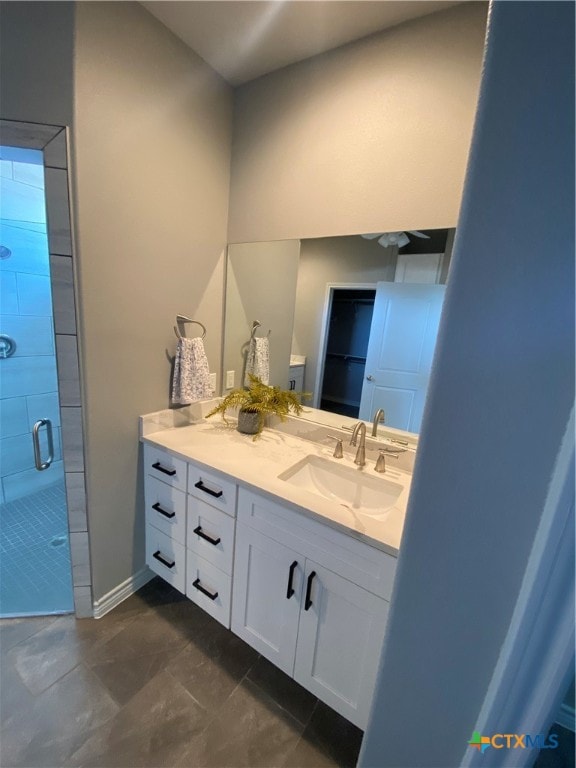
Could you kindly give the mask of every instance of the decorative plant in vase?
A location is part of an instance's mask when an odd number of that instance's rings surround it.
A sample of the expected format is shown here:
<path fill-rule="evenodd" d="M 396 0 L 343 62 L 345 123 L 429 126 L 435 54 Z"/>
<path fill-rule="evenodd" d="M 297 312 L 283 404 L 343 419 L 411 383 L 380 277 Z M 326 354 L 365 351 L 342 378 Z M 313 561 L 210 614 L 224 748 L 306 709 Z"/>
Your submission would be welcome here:
<path fill-rule="evenodd" d="M 218 405 L 207 414 L 207 418 L 220 412 L 226 423 L 226 411 L 230 409 L 238 409 L 238 431 L 245 434 L 253 434 L 255 440 L 261 434 L 267 415 L 276 415 L 283 421 L 291 411 L 297 415 L 302 412 L 300 397 L 307 397 L 308 393 L 297 393 L 264 384 L 259 377 L 249 374 L 249 388 L 237 388 L 228 393 Z"/>

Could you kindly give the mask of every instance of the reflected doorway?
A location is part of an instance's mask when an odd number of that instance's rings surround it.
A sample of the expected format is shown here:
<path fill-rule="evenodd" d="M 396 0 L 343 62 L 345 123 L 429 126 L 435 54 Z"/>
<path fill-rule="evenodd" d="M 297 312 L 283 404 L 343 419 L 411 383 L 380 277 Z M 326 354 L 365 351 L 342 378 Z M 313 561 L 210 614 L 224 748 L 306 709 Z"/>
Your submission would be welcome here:
<path fill-rule="evenodd" d="M 332 288 L 327 323 L 327 343 L 322 362 L 323 370 L 320 403 L 320 409 L 357 419 L 359 412 L 376 291 L 372 289 Z"/>

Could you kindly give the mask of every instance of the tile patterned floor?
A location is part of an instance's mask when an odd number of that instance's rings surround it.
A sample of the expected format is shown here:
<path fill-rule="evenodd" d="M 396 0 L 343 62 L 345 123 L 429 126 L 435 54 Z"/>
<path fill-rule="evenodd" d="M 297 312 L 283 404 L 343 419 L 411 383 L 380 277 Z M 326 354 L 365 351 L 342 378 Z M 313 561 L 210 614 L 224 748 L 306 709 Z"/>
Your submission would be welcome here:
<path fill-rule="evenodd" d="M 72 616 L 6 620 L 0 621 L 0 645 L 2 673 L 0 692 L 0 765 L 4 768 L 20 766 L 94 766 L 98 768 L 144 766 L 221 768 L 324 768 L 355 765 L 363 733 L 320 702 L 197 607 L 159 579 L 155 579 L 101 620 L 75 620 Z"/>
<path fill-rule="evenodd" d="M 64 480 L 47 488 L 24 498 L 0 504 L 0 616 L 51 614 L 73 611 L 73 599 Z"/>

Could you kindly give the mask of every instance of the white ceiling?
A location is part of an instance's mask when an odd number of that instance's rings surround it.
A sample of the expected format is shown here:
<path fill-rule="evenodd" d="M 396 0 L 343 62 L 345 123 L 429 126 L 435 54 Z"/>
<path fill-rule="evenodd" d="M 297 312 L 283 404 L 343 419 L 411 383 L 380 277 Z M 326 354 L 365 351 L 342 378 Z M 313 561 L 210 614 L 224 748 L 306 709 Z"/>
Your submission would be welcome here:
<path fill-rule="evenodd" d="M 164 0 L 141 3 L 147 9 L 233 85 L 238 85 L 287 65 L 331 49 L 402 22 L 459 4 L 459 1 L 413 0 L 190 0 L 175 2 Z"/>

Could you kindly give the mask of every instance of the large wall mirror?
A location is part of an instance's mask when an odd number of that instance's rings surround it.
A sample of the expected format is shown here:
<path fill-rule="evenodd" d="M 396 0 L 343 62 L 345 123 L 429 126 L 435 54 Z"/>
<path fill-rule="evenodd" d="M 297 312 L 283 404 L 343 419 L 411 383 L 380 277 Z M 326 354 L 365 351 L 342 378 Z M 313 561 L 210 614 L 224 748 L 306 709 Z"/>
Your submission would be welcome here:
<path fill-rule="evenodd" d="M 308 418 L 333 425 L 344 417 L 371 421 L 379 408 L 383 409 L 385 426 L 418 434 L 454 239 L 453 228 L 280 241 L 230 244 L 228 248 L 225 331 L 222 378 L 224 392 L 247 383 L 249 371 L 282 388 L 313 393 L 303 404 L 310 407 Z"/>

